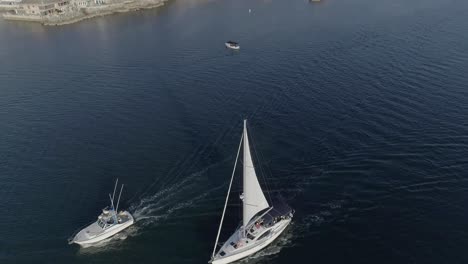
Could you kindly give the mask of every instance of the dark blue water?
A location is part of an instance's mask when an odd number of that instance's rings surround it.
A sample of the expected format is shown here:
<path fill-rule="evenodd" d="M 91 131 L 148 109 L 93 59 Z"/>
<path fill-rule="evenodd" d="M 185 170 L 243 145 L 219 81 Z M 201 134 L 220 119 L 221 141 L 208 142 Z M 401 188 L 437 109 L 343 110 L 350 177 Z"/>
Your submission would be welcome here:
<path fill-rule="evenodd" d="M 244 118 L 248 118 L 255 147 L 261 154 L 258 163 L 267 173 L 272 192 L 281 193 L 297 213 L 292 225 L 274 245 L 242 263 L 468 263 L 468 225 L 468 19 L 468 2 L 464 0 L 354 0 L 327 0 L 315 5 L 303 0 L 278 1 L 222 0 L 218 1 L 176 0 L 159 9 L 104 17 L 61 27 L 50 27 L 18 22 L 0 21 L 0 263 L 206 263 L 210 256 Z M 75 230 L 94 220 L 107 202 L 115 177 L 125 184 L 122 206 L 130 209 L 138 220 L 135 226 L 102 246 L 84 249 L 66 244 L 66 240 Z M 237 202 L 231 202 L 227 226 L 233 226 L 239 219 Z M 223 47 L 229 38 L 241 42 L 241 52 L 230 52 Z"/>

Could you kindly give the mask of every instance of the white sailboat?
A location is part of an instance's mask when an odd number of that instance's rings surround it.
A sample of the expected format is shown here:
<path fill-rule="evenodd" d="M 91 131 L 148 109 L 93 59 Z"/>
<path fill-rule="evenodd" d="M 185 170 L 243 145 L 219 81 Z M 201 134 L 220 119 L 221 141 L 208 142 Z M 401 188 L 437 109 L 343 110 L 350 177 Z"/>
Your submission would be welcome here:
<path fill-rule="evenodd" d="M 211 259 L 208 263 L 217 264 L 227 264 L 247 257 L 263 249 L 275 240 L 285 229 L 290 223 L 292 219 L 294 211 L 284 203 L 278 202 L 269 203 L 266 198 L 259 183 L 251 156 L 249 142 L 246 125 L 246 120 L 244 120 L 244 128 L 235 163 L 226 199 L 216 240 Z M 217 250 L 218 246 L 218 242 L 221 231 L 237 163 L 242 145 L 243 145 L 243 193 L 240 198 L 243 204 L 243 214 L 241 224 L 223 245 Z"/>
<path fill-rule="evenodd" d="M 69 244 L 75 243 L 81 245 L 79 246 L 84 246 L 96 243 L 111 237 L 132 225 L 134 223 L 134 219 L 131 214 L 127 211 L 122 211 L 118 212 L 118 208 L 124 184 L 122 184 L 116 207 L 114 209 L 114 199 L 118 181 L 117 179 L 114 189 L 113 195 L 109 197 L 111 202 L 111 206 L 103 209 L 101 215 L 98 216 L 98 220 L 80 231 L 69 240 Z"/>

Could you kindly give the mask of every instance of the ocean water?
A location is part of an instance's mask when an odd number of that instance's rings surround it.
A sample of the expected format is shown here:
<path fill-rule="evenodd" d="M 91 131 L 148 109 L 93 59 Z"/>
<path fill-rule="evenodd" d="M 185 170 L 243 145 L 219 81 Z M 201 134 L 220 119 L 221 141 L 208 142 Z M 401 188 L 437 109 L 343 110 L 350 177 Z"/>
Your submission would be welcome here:
<path fill-rule="evenodd" d="M 244 120 L 248 119 L 254 147 L 260 154 L 256 161 L 258 170 L 264 172 L 271 193 L 281 194 L 296 211 L 293 223 L 277 241 L 265 250 L 241 262 L 246 264 L 327 263 L 468 263 L 468 62 L 468 2 L 464 0 L 325 0 L 313 4 L 305 0 L 176 0 L 159 9 L 107 16 L 61 27 L 46 27 L 29 23 L 0 21 L 0 263 L 206 263 L 210 257 Z M 106 206 L 116 178 L 125 185 L 121 205 L 132 212 L 138 221 L 133 227 L 100 245 L 87 248 L 67 244 L 67 238 L 78 229 L 95 220 L 101 209 Z M 226 225 L 221 238 L 225 240 L 240 219 L 236 188 L 229 204 Z M 239 53 L 224 49 L 225 40 L 237 40 L 241 46 Z"/>

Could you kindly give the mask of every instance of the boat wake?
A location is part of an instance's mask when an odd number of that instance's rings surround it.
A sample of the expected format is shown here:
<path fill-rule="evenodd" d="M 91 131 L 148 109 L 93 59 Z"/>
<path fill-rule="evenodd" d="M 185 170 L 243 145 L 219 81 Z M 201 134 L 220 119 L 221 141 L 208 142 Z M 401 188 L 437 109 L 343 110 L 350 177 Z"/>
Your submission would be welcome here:
<path fill-rule="evenodd" d="M 294 221 L 293 221 L 281 235 L 271 244 L 262 250 L 238 262 L 244 264 L 248 263 L 251 264 L 270 263 L 272 258 L 274 258 L 282 249 L 295 246 L 293 242 L 295 235 L 295 231 L 296 227 Z"/>
<path fill-rule="evenodd" d="M 200 205 L 211 193 L 225 186 L 224 185 L 218 186 L 207 190 L 206 188 L 209 184 L 208 179 L 202 176 L 213 166 L 219 165 L 215 163 L 197 172 L 193 173 L 170 186 L 164 188 L 149 196 L 145 197 L 138 201 L 130 205 L 129 210 L 133 215 L 136 224 L 109 238 L 100 242 L 80 247 L 80 254 L 93 254 L 119 248 L 121 242 L 129 237 L 138 236 L 145 227 L 154 225 L 165 221 L 171 219 L 171 220 L 186 217 L 180 212 L 185 212 L 185 209 Z"/>
<path fill-rule="evenodd" d="M 271 245 L 249 257 L 240 261 L 239 263 L 246 264 L 251 264 L 270 263 L 272 259 L 283 249 L 295 246 L 294 241 L 317 232 L 315 230 L 325 223 L 332 221 L 338 217 L 346 202 L 343 200 L 337 200 L 325 203 L 320 206 L 322 208 L 319 212 L 299 218 L 295 218 L 290 225 L 281 236 L 278 237 Z"/>
<path fill-rule="evenodd" d="M 209 169 L 218 164 L 218 163 L 209 166 L 182 179 L 181 181 L 163 189 L 148 197 L 144 198 L 129 207 L 132 212 L 138 227 L 141 227 L 160 223 L 170 218 L 175 218 L 184 217 L 179 213 L 188 208 L 194 207 L 201 204 L 204 199 L 213 192 L 223 187 L 224 185 L 218 186 L 207 190 L 205 186 L 210 186 L 207 178 L 203 176 Z"/>
<path fill-rule="evenodd" d="M 318 232 L 320 232 L 320 227 L 328 223 L 330 223 L 338 219 L 342 218 L 345 214 L 343 214 L 343 210 L 347 210 L 344 206 L 346 202 L 345 200 L 338 200 L 332 201 L 320 205 L 321 209 L 317 213 L 311 214 L 306 215 L 301 219 L 297 221 L 294 229 L 294 233 L 297 238 L 301 238 L 309 236 Z"/>

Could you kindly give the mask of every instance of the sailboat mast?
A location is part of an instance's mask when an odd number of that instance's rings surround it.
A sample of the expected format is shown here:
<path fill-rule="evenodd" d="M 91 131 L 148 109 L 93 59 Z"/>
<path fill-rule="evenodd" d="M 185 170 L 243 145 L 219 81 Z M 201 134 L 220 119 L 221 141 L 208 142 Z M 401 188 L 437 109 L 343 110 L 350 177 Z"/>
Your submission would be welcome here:
<path fill-rule="evenodd" d="M 248 120 L 244 119 L 243 138 L 244 138 L 243 143 L 243 194 L 244 198 L 242 202 L 243 207 L 244 209 L 245 205 L 244 202 L 245 197 L 246 183 L 247 185 L 246 176 L 246 172 L 247 166 L 246 168 L 247 163 L 246 159 L 247 155 L 247 151 L 249 151 L 248 140 L 246 140 L 247 138 L 247 129 L 246 124 L 247 126 L 247 121 Z M 243 222 L 242 224 L 244 228 L 244 232 L 246 229 L 246 225 L 249 223 L 244 223 L 244 221 Z M 244 217 L 245 211 L 243 208 L 243 221 L 244 219 Z M 245 233 L 243 232 L 241 233 L 245 235 Z"/>
<path fill-rule="evenodd" d="M 223 211 L 218 231 L 213 250 L 212 257 L 213 259 L 215 256 L 216 250 L 218 243 L 220 234 L 222 227 L 227 206 L 230 192 L 231 190 L 232 185 L 235 172 L 237 165 L 238 159 L 244 136 L 242 134 L 238 149 L 234 166 L 230 182 L 227 194 Z"/>

